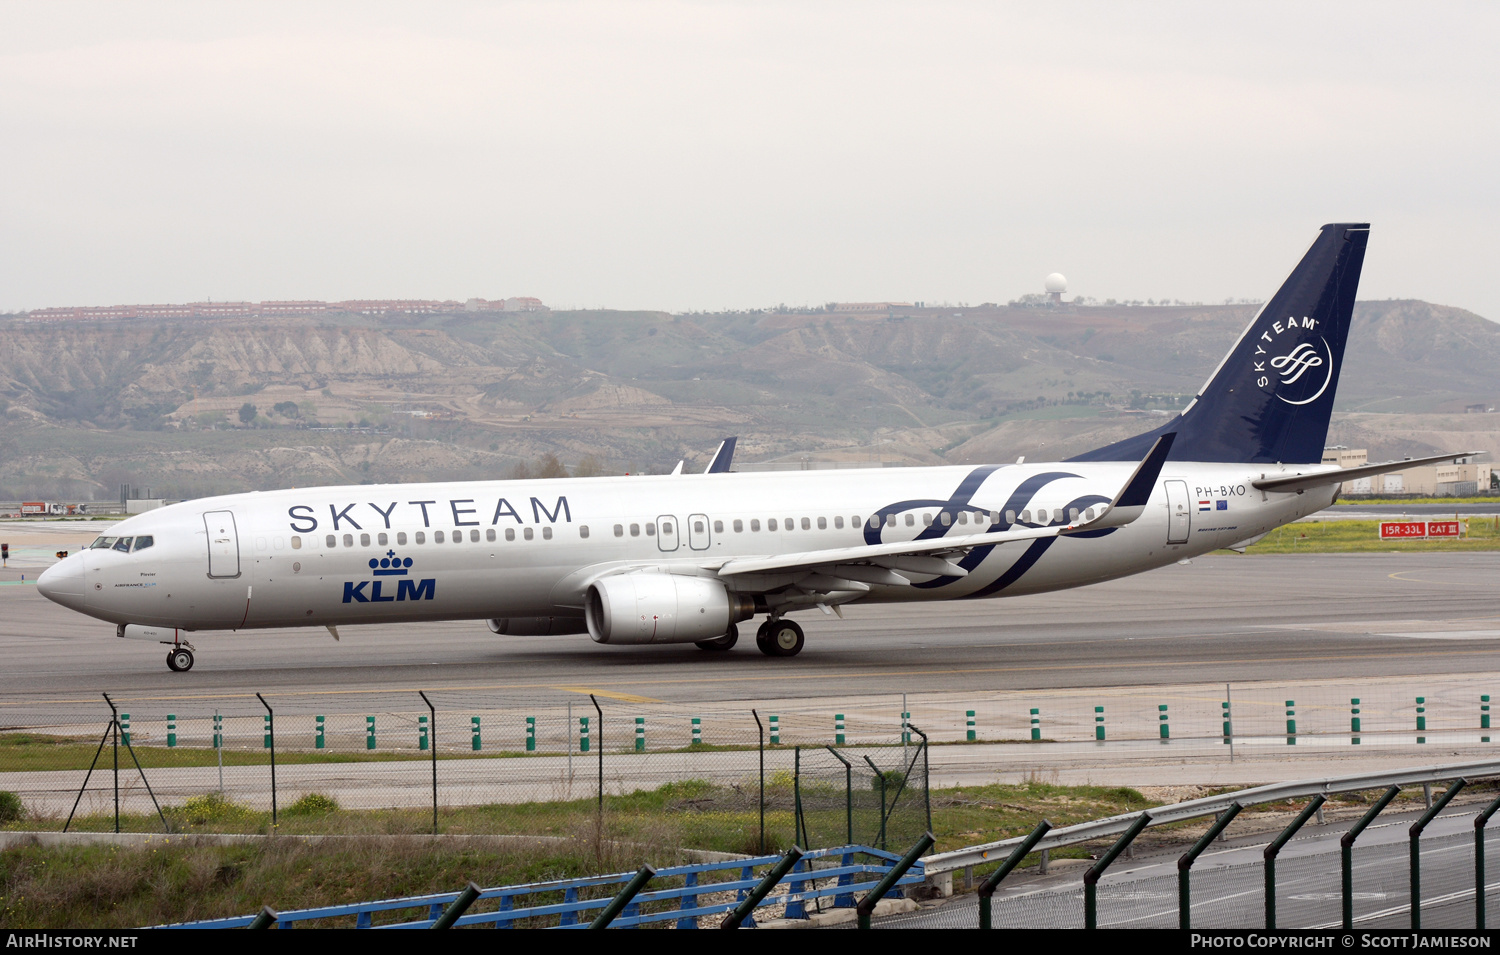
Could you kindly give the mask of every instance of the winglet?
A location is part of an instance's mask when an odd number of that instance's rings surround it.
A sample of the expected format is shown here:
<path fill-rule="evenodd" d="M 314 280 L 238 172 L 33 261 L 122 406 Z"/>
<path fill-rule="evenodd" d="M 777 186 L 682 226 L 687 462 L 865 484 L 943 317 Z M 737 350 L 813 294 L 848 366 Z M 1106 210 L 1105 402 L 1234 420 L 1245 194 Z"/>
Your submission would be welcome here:
<path fill-rule="evenodd" d="M 737 436 L 731 436 L 725 438 L 721 443 L 704 473 L 725 473 L 729 472 L 737 441 Z"/>
<path fill-rule="evenodd" d="M 1132 522 L 1141 516 L 1156 484 L 1176 436 L 1176 431 L 1160 436 L 1116 497 L 1098 518 L 1070 529 L 1063 533 L 1074 533 L 1123 526 Z"/>

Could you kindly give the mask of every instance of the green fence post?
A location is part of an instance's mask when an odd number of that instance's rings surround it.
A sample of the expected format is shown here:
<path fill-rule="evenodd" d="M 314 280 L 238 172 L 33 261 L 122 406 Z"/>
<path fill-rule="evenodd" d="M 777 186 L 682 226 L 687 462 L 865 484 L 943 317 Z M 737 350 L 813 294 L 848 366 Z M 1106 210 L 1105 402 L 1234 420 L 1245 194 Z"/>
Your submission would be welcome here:
<path fill-rule="evenodd" d="M 796 864 L 805 854 L 800 847 L 793 845 L 729 915 L 719 925 L 720 929 L 727 930 L 739 928 L 743 921 L 764 898 Z"/>
<path fill-rule="evenodd" d="M 325 748 L 325 716 L 318 714 L 315 718 L 315 738 L 314 742 L 315 748 L 320 750 Z"/>
<path fill-rule="evenodd" d="M 1041 727 L 1039 713 L 1039 708 L 1033 707 L 1030 711 L 1031 722 L 1030 737 L 1032 741 L 1040 741 L 1041 737 Z"/>
<path fill-rule="evenodd" d="M 217 750 L 222 748 L 223 742 L 222 715 L 216 711 L 213 718 L 213 748 Z"/>
<path fill-rule="evenodd" d="M 482 750 L 481 716 L 471 716 L 471 751 L 477 752 Z"/>
<path fill-rule="evenodd" d="M 1168 741 L 1170 736 L 1168 704 L 1161 704 L 1158 706 L 1159 716 L 1159 736 L 1162 741 Z"/>
<path fill-rule="evenodd" d="M 1085 874 L 1084 879 L 1085 899 L 1085 928 L 1091 930 L 1097 928 L 1097 883 L 1110 865 L 1150 823 L 1152 818 L 1149 812 L 1142 812 L 1127 830 Z"/>
<path fill-rule="evenodd" d="M 263 748 L 269 749 L 272 745 L 271 734 L 271 716 L 268 714 L 263 714 Z"/>
<path fill-rule="evenodd" d="M 966 742 L 973 742 L 977 741 L 976 721 L 976 710 L 966 710 Z"/>
<path fill-rule="evenodd" d="M 535 716 L 528 716 L 526 719 L 526 731 L 525 750 L 528 752 L 534 752 L 536 748 L 536 740 L 535 738 L 536 726 Z"/>
<path fill-rule="evenodd" d="M 656 869 L 649 865 L 643 865 L 632 878 L 611 900 L 587 927 L 592 930 L 606 929 L 609 925 L 626 907 L 639 892 L 656 874 Z"/>
<path fill-rule="evenodd" d="M 1228 701 L 1221 701 L 1222 717 L 1222 743 L 1226 745 L 1232 745 L 1232 724 L 1230 704 Z"/>
<path fill-rule="evenodd" d="M 1106 734 L 1104 708 L 1101 704 L 1094 707 L 1095 737 L 1097 741 L 1106 741 Z"/>
<path fill-rule="evenodd" d="M 1265 897 L 1266 929 L 1276 929 L 1276 879 L 1275 872 L 1276 858 L 1283 847 L 1307 821 L 1313 817 L 1326 801 L 1326 797 L 1320 794 L 1315 796 L 1309 804 L 1262 852 L 1265 863 Z"/>
<path fill-rule="evenodd" d="M 120 713 L 120 729 L 122 742 L 129 746 L 130 743 L 130 713 Z"/>
<path fill-rule="evenodd" d="M 835 741 L 836 745 L 844 745 L 846 741 L 845 715 L 840 713 L 835 715 Z"/>
<path fill-rule="evenodd" d="M 770 743 L 777 746 L 780 742 L 779 725 L 779 717 L 775 714 L 770 714 L 768 718 L 769 720 Z"/>
<path fill-rule="evenodd" d="M 1487 731 L 1491 728 L 1490 717 L 1490 696 L 1487 694 L 1481 695 L 1480 718 L 1480 729 Z M 1490 738 L 1487 734 L 1481 737 L 1481 742 L 1490 743 Z"/>
<path fill-rule="evenodd" d="M 901 738 L 903 745 L 910 744 L 911 740 L 911 735 L 908 729 L 910 715 L 909 711 L 903 711 L 901 715 Z"/>
<path fill-rule="evenodd" d="M 1353 914 L 1352 849 L 1355 841 L 1362 832 L 1396 796 L 1399 792 L 1399 786 L 1391 785 L 1365 815 L 1341 837 L 1341 866 L 1343 927 L 1345 931 L 1353 931 Z"/>
<path fill-rule="evenodd" d="M 1410 863 L 1410 926 L 1413 931 L 1421 930 L 1420 841 L 1423 831 L 1457 793 L 1467 785 L 1467 778 L 1458 778 L 1409 829 Z"/>
<path fill-rule="evenodd" d="M 702 746 L 701 729 L 701 718 L 697 717 L 691 718 L 691 744 L 694 748 Z"/>
<path fill-rule="evenodd" d="M 1360 698 L 1351 698 L 1351 745 L 1360 745 L 1361 722 L 1360 713 Z"/>
<path fill-rule="evenodd" d="M 428 929 L 435 930 L 448 930 L 462 916 L 480 895 L 483 890 L 471 880 L 455 900 L 446 907 L 438 918 L 433 921 Z"/>
<path fill-rule="evenodd" d="M 1475 879 L 1476 897 L 1475 902 L 1476 928 L 1483 931 L 1486 927 L 1485 837 L 1485 831 L 1488 821 L 1500 807 L 1500 797 L 1496 797 L 1474 820 L 1475 838 Z"/>
<path fill-rule="evenodd" d="M 1185 853 L 1178 859 L 1179 903 L 1179 928 L 1186 931 L 1191 928 L 1190 905 L 1190 877 L 1191 869 L 1197 858 L 1223 831 L 1243 808 L 1238 802 L 1234 802 L 1222 812 L 1202 837 Z"/>
<path fill-rule="evenodd" d="M 635 735 L 634 748 L 636 752 L 643 752 L 645 749 L 645 719 L 642 715 L 635 717 Z"/>
<path fill-rule="evenodd" d="M 376 718 L 373 716 L 366 716 L 367 730 L 367 737 L 366 742 L 367 750 L 376 750 Z"/>
<path fill-rule="evenodd" d="M 579 718 L 579 742 L 580 752 L 585 753 L 590 751 L 590 717 L 584 716 Z"/>
<path fill-rule="evenodd" d="M 1419 734 L 1425 733 L 1426 729 L 1426 718 L 1425 697 L 1420 696 L 1416 698 L 1416 729 Z M 1418 735 L 1416 742 L 1419 744 L 1425 744 L 1426 740 L 1423 735 Z"/>
<path fill-rule="evenodd" d="M 176 719 L 175 714 L 168 714 L 167 719 L 167 746 L 171 748 L 176 746 Z"/>
<path fill-rule="evenodd" d="M 983 930 L 992 929 L 992 897 L 1001 882 L 1026 856 L 1052 827 L 1049 821 L 1043 819 L 1020 844 L 1015 847 L 1007 858 L 979 887 L 979 927 Z"/>
<path fill-rule="evenodd" d="M 1295 703 L 1292 699 L 1285 702 L 1286 708 L 1286 725 L 1287 745 L 1295 745 L 1296 739 Z"/>
<path fill-rule="evenodd" d="M 909 869 L 935 842 L 932 833 L 926 832 L 900 861 L 896 862 L 881 880 L 857 903 L 856 907 L 859 929 L 870 929 L 870 919 L 875 907 L 884 896 Z"/>
<path fill-rule="evenodd" d="M 429 749 L 429 729 L 427 716 L 418 716 L 419 750 L 424 752 Z"/>

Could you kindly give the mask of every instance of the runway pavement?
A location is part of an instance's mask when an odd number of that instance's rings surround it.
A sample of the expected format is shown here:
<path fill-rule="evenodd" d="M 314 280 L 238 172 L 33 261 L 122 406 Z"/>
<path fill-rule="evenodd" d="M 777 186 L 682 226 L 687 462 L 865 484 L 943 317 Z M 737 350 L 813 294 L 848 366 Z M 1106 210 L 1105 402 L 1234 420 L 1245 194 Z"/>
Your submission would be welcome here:
<path fill-rule="evenodd" d="M 377 627 L 343 627 L 341 643 L 319 629 L 194 634 L 198 664 L 190 673 L 170 673 L 159 646 L 114 638 L 112 626 L 49 603 L 14 568 L 0 577 L 0 701 L 97 698 L 96 693 L 180 694 L 556 687 L 673 702 L 1107 686 L 1136 686 L 1335 677 L 1343 679 L 1500 671 L 1500 552 L 1354 555 L 1212 556 L 1126 579 L 1061 593 L 1007 599 L 846 609 L 844 621 L 813 612 L 798 616 L 807 630 L 806 650 L 794 659 L 766 658 L 747 637 L 729 653 L 709 653 L 687 646 L 612 648 L 593 644 L 586 636 L 510 637 L 491 635 L 480 621 Z"/>

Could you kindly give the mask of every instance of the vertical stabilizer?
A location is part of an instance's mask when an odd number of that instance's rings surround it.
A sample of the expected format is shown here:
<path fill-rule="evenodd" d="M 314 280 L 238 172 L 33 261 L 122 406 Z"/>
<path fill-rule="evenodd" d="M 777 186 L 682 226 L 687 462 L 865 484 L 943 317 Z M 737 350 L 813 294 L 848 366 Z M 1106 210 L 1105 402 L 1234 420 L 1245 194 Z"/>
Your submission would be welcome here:
<path fill-rule="evenodd" d="M 1177 433 L 1169 458 L 1181 461 L 1318 464 L 1325 444 L 1369 232 L 1368 224 L 1341 223 L 1325 225 L 1307 253 L 1275 295 L 1266 303 L 1188 408 L 1158 429 L 1079 456 L 1072 461 L 1140 461 L 1159 435 Z"/>

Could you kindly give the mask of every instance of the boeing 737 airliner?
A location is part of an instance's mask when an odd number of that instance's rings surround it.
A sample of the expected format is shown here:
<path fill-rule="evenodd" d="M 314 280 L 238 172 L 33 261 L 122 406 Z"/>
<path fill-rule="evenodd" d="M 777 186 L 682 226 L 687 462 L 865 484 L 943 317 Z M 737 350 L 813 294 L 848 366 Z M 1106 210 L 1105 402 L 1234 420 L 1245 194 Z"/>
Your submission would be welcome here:
<path fill-rule="evenodd" d="M 1224 547 L 1245 546 L 1276 527 L 1331 505 L 1345 480 L 1457 457 L 1450 455 L 1342 470 L 1320 465 L 1369 232 L 1366 224 L 1328 224 L 1183 413 L 1154 431 L 1060 462 L 900 469 L 614 477 L 313 488 L 230 495 L 186 502 L 133 517 L 42 574 L 37 588 L 54 602 L 117 625 L 117 636 L 167 643 L 171 670 L 193 667 L 191 636 L 200 631 L 306 626 L 327 627 L 456 619 L 485 620 L 495 634 L 582 634 L 607 645 L 695 643 L 706 651 L 726 651 L 737 643 L 737 623 L 765 615 L 755 640 L 767 656 L 793 657 L 804 647 L 804 631 L 787 615 L 810 609 L 836 614 L 845 603 L 1002 597 L 1070 588 L 1130 575 Z"/>

